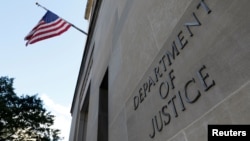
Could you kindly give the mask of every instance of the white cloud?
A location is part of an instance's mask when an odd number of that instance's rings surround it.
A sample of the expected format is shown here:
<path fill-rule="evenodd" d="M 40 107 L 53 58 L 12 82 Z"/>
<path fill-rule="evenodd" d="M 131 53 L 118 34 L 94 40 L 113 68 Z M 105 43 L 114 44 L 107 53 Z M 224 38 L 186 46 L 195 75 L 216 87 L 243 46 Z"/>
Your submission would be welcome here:
<path fill-rule="evenodd" d="M 68 141 L 70 130 L 71 119 L 70 110 L 70 106 L 66 106 L 55 103 L 47 94 L 42 94 L 41 97 L 42 101 L 43 100 L 45 108 L 48 110 L 46 111 L 50 111 L 52 115 L 55 115 L 55 118 L 53 128 L 60 129 L 61 131 L 61 132 L 60 136 L 64 137 L 64 140 L 62 141 Z"/>

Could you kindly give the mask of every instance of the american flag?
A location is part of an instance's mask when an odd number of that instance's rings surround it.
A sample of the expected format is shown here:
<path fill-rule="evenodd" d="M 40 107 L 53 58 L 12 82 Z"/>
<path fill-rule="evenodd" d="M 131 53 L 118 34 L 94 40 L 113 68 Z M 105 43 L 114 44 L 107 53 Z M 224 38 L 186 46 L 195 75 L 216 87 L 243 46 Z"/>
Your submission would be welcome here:
<path fill-rule="evenodd" d="M 47 12 L 38 23 L 29 33 L 25 38 L 26 41 L 27 39 L 26 45 L 35 43 L 39 41 L 47 39 L 53 37 L 57 36 L 67 31 L 71 26 L 72 25 L 61 18 L 57 16 L 57 15 L 50 11 L 47 11 Z"/>

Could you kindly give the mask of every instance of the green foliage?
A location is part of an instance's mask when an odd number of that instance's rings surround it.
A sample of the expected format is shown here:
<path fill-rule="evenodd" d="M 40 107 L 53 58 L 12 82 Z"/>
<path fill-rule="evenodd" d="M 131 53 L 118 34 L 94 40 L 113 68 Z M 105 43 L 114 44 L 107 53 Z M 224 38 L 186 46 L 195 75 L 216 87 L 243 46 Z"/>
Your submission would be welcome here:
<path fill-rule="evenodd" d="M 54 116 L 43 107 L 43 101 L 36 95 L 31 96 L 27 95 L 17 96 L 14 91 L 13 84 L 14 79 L 6 77 L 0 77 L 0 141 L 4 140 L 6 141 L 11 140 L 20 141 L 29 138 L 38 138 L 42 141 L 56 141 L 60 140 L 59 134 L 60 130 L 51 128 L 54 122 Z"/>

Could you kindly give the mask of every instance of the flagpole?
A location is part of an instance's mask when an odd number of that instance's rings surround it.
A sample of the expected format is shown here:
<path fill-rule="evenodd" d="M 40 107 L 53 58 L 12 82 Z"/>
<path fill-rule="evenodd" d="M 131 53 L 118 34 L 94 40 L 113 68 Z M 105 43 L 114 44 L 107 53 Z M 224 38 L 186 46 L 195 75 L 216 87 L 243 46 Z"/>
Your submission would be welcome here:
<path fill-rule="evenodd" d="M 77 27 L 73 24 L 62 18 L 64 20 L 67 22 L 73 27 L 77 30 L 81 32 L 86 35 L 88 35 L 86 32 Z M 42 8 L 47 11 L 49 11 L 51 10 L 49 10 L 43 6 L 41 5 L 37 2 L 36 1 L 36 5 Z M 53 11 L 51 11 L 51 12 L 52 12 Z M 60 16 L 60 18 L 61 18 L 61 17 Z"/>

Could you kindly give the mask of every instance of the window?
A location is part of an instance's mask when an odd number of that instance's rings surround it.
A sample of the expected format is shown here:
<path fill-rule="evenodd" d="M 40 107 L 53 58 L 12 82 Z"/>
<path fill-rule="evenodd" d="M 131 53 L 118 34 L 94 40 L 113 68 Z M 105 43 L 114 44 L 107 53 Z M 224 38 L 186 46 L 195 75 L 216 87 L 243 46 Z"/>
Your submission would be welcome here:
<path fill-rule="evenodd" d="M 81 107 L 80 111 L 79 124 L 78 133 L 77 137 L 78 137 L 77 141 L 86 141 L 87 126 L 88 120 L 88 114 L 89 102 L 90 88 L 90 84 L 89 84 L 85 99 L 84 100 L 83 106 Z"/>
<path fill-rule="evenodd" d="M 98 123 L 98 135 L 97 140 L 100 141 L 108 141 L 108 68 L 103 78 L 102 82 L 100 86 L 99 97 L 99 106 Z"/>

